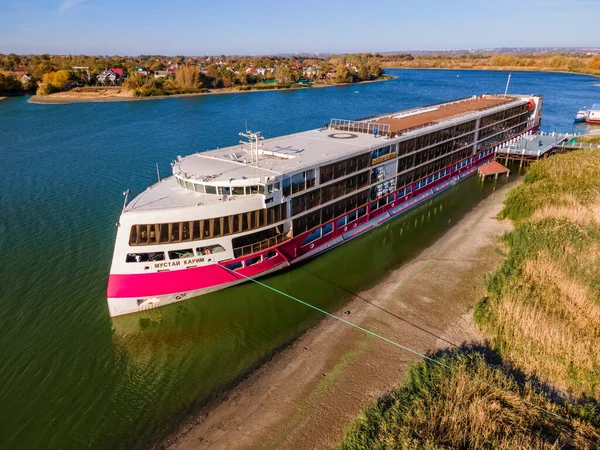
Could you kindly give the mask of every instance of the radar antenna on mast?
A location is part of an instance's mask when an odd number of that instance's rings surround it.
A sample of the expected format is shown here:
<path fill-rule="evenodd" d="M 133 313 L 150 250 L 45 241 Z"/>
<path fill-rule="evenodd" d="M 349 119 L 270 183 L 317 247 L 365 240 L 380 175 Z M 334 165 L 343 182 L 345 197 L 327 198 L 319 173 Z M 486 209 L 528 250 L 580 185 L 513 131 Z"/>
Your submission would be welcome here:
<path fill-rule="evenodd" d="M 259 140 L 264 140 L 264 138 L 260 132 L 253 133 L 252 131 L 246 129 L 246 133 L 239 133 L 240 137 L 244 137 L 249 140 L 247 141 L 240 140 L 240 144 L 244 144 L 245 150 L 250 154 L 250 164 L 255 164 L 258 168 L 259 160 Z"/>

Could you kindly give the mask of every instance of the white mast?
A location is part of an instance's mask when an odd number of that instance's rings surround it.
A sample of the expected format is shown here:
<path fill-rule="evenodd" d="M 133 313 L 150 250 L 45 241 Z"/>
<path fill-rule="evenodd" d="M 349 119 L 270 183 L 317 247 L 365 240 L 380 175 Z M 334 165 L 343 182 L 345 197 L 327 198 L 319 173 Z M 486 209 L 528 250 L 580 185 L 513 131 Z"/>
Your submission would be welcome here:
<path fill-rule="evenodd" d="M 513 74 L 510 74 L 509 73 L 507 82 L 504 95 L 506 96 L 508 91 L 511 78 L 511 75 Z"/>
<path fill-rule="evenodd" d="M 248 139 L 248 142 L 240 140 L 240 143 L 247 146 L 247 150 L 250 155 L 250 164 L 255 164 L 258 168 L 259 160 L 259 141 L 264 139 L 260 132 L 254 133 L 249 130 L 245 133 L 239 133 L 239 135 Z"/>

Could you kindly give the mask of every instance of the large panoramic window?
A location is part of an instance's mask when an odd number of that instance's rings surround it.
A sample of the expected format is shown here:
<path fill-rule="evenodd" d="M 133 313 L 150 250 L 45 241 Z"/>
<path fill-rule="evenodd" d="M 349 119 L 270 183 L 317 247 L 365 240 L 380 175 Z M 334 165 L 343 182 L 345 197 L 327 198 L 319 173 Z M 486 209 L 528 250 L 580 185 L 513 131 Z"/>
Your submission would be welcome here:
<path fill-rule="evenodd" d="M 248 231 L 252 229 L 259 228 L 279 222 L 287 218 L 287 204 L 280 204 L 268 208 L 222 217 L 207 219 L 182 222 L 155 224 L 133 225 L 130 230 L 129 245 L 133 246 L 182 242 L 213 238 Z"/>

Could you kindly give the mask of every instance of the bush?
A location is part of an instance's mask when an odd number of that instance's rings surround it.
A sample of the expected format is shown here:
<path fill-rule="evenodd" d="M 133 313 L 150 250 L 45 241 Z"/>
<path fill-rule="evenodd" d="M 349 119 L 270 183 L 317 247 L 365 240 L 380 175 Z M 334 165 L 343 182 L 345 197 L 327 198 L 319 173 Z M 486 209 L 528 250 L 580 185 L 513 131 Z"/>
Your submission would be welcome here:
<path fill-rule="evenodd" d="M 483 354 L 476 350 L 466 348 L 455 352 L 433 356 L 449 368 L 443 367 L 430 361 L 424 361 L 410 368 L 407 382 L 392 394 L 381 398 L 375 406 L 364 411 L 351 427 L 340 446 L 341 450 L 410 449 L 418 448 L 433 449 L 452 448 L 587 449 L 597 448 L 600 444 L 600 417 L 595 407 L 578 405 L 568 402 L 561 406 L 551 400 L 531 383 L 521 383 L 505 369 L 488 364 Z"/>

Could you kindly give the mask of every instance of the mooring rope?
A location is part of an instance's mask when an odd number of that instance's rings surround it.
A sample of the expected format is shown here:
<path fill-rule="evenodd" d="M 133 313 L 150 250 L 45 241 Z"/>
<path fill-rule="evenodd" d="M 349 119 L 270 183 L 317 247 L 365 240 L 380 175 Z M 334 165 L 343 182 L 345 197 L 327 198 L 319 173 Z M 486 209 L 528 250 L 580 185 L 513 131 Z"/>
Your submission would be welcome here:
<path fill-rule="evenodd" d="M 234 275 L 242 277 L 279 294 L 295 301 L 310 308 L 374 337 L 420 357 L 435 364 L 448 369 L 452 369 L 449 365 L 442 362 L 423 353 L 394 341 L 379 334 L 335 315 L 312 304 L 284 292 L 278 289 L 264 283 L 252 277 L 234 271 L 224 266 L 221 266 Z M 503 393 L 509 396 L 516 397 L 514 393 L 505 390 L 489 383 L 474 376 L 474 380 L 493 390 Z M 549 414 L 561 420 L 566 421 L 562 416 L 557 413 L 550 411 L 523 398 L 519 398 L 524 403 Z"/>

